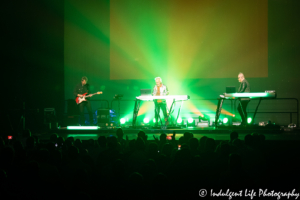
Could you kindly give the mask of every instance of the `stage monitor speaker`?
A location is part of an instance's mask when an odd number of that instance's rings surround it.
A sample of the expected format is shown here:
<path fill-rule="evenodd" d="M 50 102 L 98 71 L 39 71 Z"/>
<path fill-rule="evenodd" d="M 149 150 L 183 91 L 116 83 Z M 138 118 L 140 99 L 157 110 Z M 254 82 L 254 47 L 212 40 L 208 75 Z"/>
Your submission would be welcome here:
<path fill-rule="evenodd" d="M 44 124 L 46 124 L 57 121 L 56 119 L 56 115 L 55 110 L 54 108 L 44 108 Z"/>

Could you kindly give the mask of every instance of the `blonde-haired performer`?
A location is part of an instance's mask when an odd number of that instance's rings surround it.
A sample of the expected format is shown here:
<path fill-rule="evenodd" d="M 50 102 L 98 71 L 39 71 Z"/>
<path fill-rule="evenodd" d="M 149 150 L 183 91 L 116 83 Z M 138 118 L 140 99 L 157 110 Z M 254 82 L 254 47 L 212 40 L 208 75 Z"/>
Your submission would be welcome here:
<path fill-rule="evenodd" d="M 157 127 L 159 114 L 160 112 L 160 108 L 163 112 L 165 121 L 165 125 L 168 125 L 168 118 L 167 109 L 166 100 L 164 99 L 156 99 L 158 100 L 154 100 L 155 106 L 155 124 Z M 155 96 L 165 96 L 169 94 L 169 92 L 167 86 L 162 83 L 162 79 L 160 77 L 156 77 L 155 80 L 156 84 L 153 89 L 152 95 Z"/>

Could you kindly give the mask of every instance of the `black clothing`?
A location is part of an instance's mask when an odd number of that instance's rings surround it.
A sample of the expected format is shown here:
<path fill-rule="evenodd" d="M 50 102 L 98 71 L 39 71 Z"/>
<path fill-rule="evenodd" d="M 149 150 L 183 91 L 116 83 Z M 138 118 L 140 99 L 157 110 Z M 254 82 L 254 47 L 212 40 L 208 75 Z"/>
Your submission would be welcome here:
<path fill-rule="evenodd" d="M 78 106 L 80 114 L 80 120 L 79 124 L 84 125 L 85 123 L 84 111 L 84 107 L 86 107 L 89 114 L 89 117 L 90 125 L 93 125 L 93 115 L 90 100 L 89 102 L 89 98 L 86 98 L 86 101 L 82 101 Z M 77 84 L 75 88 L 73 94 L 74 92 L 74 94 L 76 98 L 78 94 L 83 94 L 87 93 L 88 94 L 90 93 L 89 88 L 89 84 L 82 85 L 80 82 L 79 84 Z"/>
<path fill-rule="evenodd" d="M 241 83 L 239 89 L 238 88 L 238 93 L 245 93 L 243 92 L 247 93 L 250 92 L 250 85 L 246 79 L 244 79 Z"/>
<path fill-rule="evenodd" d="M 248 124 L 247 123 L 247 114 L 246 110 L 247 106 L 250 101 L 250 98 L 242 98 L 238 99 L 240 100 L 238 108 L 238 111 L 241 117 L 242 121 L 242 125 Z M 246 79 L 244 79 L 241 83 L 239 89 L 238 88 L 238 93 L 250 93 L 250 85 Z"/>
<path fill-rule="evenodd" d="M 238 88 L 238 93 L 250 93 L 250 85 L 246 79 L 244 79 L 241 83 L 239 89 Z M 250 100 L 250 98 L 241 98 L 241 100 Z"/>
<path fill-rule="evenodd" d="M 167 111 L 167 107 L 166 102 L 163 102 L 159 103 L 156 101 L 154 101 L 155 105 L 155 117 L 156 123 L 155 121 L 156 127 L 158 123 L 158 119 L 160 112 L 160 108 L 163 112 L 165 121 L 167 118 L 168 120 Z"/>
<path fill-rule="evenodd" d="M 86 93 L 88 94 L 90 93 L 89 88 L 89 84 L 85 84 L 83 87 L 81 83 L 80 83 L 78 84 L 77 84 L 75 88 L 73 93 L 76 98 L 78 94 L 82 94 Z"/>
<path fill-rule="evenodd" d="M 251 100 L 240 100 L 238 108 L 237 108 L 242 120 L 241 124 L 244 125 L 248 124 L 247 123 L 247 114 L 246 110 L 247 106 L 250 101 Z"/>
<path fill-rule="evenodd" d="M 90 101 L 88 99 L 87 101 L 83 101 L 78 105 L 80 114 L 80 124 L 83 125 L 85 124 L 84 109 L 84 107 L 86 107 L 89 114 L 89 119 L 90 125 L 94 125 L 93 119 L 93 115 Z"/>

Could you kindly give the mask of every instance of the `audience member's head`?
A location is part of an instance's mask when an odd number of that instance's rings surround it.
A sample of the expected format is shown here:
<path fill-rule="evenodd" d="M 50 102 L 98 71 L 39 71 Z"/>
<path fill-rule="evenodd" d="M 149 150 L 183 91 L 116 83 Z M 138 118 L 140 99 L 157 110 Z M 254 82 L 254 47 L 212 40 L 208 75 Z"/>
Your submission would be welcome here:
<path fill-rule="evenodd" d="M 118 128 L 116 132 L 117 137 L 119 138 L 123 138 L 123 136 L 124 134 L 122 129 L 120 128 Z"/>
<path fill-rule="evenodd" d="M 68 139 L 66 140 L 64 145 L 68 148 L 73 145 L 73 142 L 70 140 Z"/>
<path fill-rule="evenodd" d="M 65 142 L 64 138 L 60 136 L 60 137 L 57 138 L 57 141 L 58 145 L 63 145 L 64 141 Z"/>
<path fill-rule="evenodd" d="M 57 143 L 57 141 L 58 135 L 55 133 L 54 133 L 50 135 L 50 142 Z"/>
<path fill-rule="evenodd" d="M 160 141 L 162 144 L 166 143 L 167 135 L 164 133 L 163 132 L 160 136 Z"/>
<path fill-rule="evenodd" d="M 106 137 L 105 136 L 101 136 L 98 138 L 98 142 L 99 146 L 104 148 L 105 146 L 106 148 Z"/>
<path fill-rule="evenodd" d="M 199 149 L 200 151 L 204 151 L 207 138 L 209 137 L 206 136 L 204 136 L 200 138 L 199 143 Z"/>
<path fill-rule="evenodd" d="M 74 141 L 74 137 L 68 137 L 67 140 L 70 140 L 72 143 L 73 144 L 75 140 Z"/>
<path fill-rule="evenodd" d="M 245 145 L 249 146 L 253 146 L 254 144 L 254 139 L 252 135 L 251 134 L 247 134 L 244 139 L 245 143 Z"/>
<path fill-rule="evenodd" d="M 74 144 L 77 148 L 81 148 L 82 146 L 82 141 L 80 139 L 76 139 L 74 143 Z"/>
<path fill-rule="evenodd" d="M 186 144 L 188 144 L 191 137 L 192 139 L 193 135 L 193 134 L 189 132 L 185 132 L 183 136 Z"/>
<path fill-rule="evenodd" d="M 144 131 L 139 131 L 138 133 L 138 137 L 143 139 L 144 141 L 145 143 L 147 139 L 147 137 Z"/>
<path fill-rule="evenodd" d="M 261 134 L 259 134 L 255 132 L 251 134 L 251 135 L 253 139 L 253 146 L 260 147 L 262 144 L 263 146 L 263 142 L 265 141 L 265 136 Z"/>
<path fill-rule="evenodd" d="M 181 145 L 185 143 L 185 138 L 182 136 L 181 136 L 178 141 L 178 145 L 179 144 Z"/>
<path fill-rule="evenodd" d="M 215 141 L 215 140 L 211 138 L 207 138 L 205 144 L 205 151 L 207 151 L 211 152 L 215 151 L 215 146 L 216 148 Z"/>

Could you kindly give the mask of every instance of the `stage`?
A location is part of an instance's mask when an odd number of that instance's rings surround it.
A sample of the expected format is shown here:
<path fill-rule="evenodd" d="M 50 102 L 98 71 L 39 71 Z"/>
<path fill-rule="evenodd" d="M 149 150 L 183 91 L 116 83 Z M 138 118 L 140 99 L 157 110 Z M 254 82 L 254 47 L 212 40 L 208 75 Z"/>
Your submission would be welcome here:
<path fill-rule="evenodd" d="M 247 134 L 256 133 L 265 135 L 265 140 L 300 140 L 300 129 L 297 128 L 291 129 L 284 127 L 272 126 L 274 127 L 267 127 L 251 126 L 247 127 L 227 126 L 216 127 L 204 127 L 202 128 L 198 127 L 184 128 L 168 127 L 166 130 L 165 127 L 160 128 L 146 127 L 142 127 L 130 128 L 122 127 L 124 134 L 124 140 L 128 135 L 128 139 L 131 140 L 136 139 L 139 131 L 144 131 L 148 137 L 148 140 L 154 140 L 154 137 L 159 138 L 160 134 L 163 133 L 167 134 L 168 136 L 172 136 L 173 132 L 177 133 L 175 139 L 178 140 L 186 132 L 193 133 L 194 138 L 200 139 L 204 136 L 218 140 L 229 140 L 231 132 L 235 131 L 239 133 L 239 139 L 244 140 L 244 138 Z M 65 139 L 69 137 L 74 137 L 74 139 L 88 140 L 91 139 L 97 140 L 101 136 L 116 136 L 116 130 L 120 127 L 100 127 L 94 126 L 98 129 L 88 129 L 89 127 L 80 126 L 78 127 L 72 127 L 75 129 L 69 129 L 66 127 L 59 127 L 58 129 L 50 130 L 46 132 L 39 134 L 35 134 L 42 140 L 48 140 L 51 134 L 55 133 L 64 138 Z"/>

